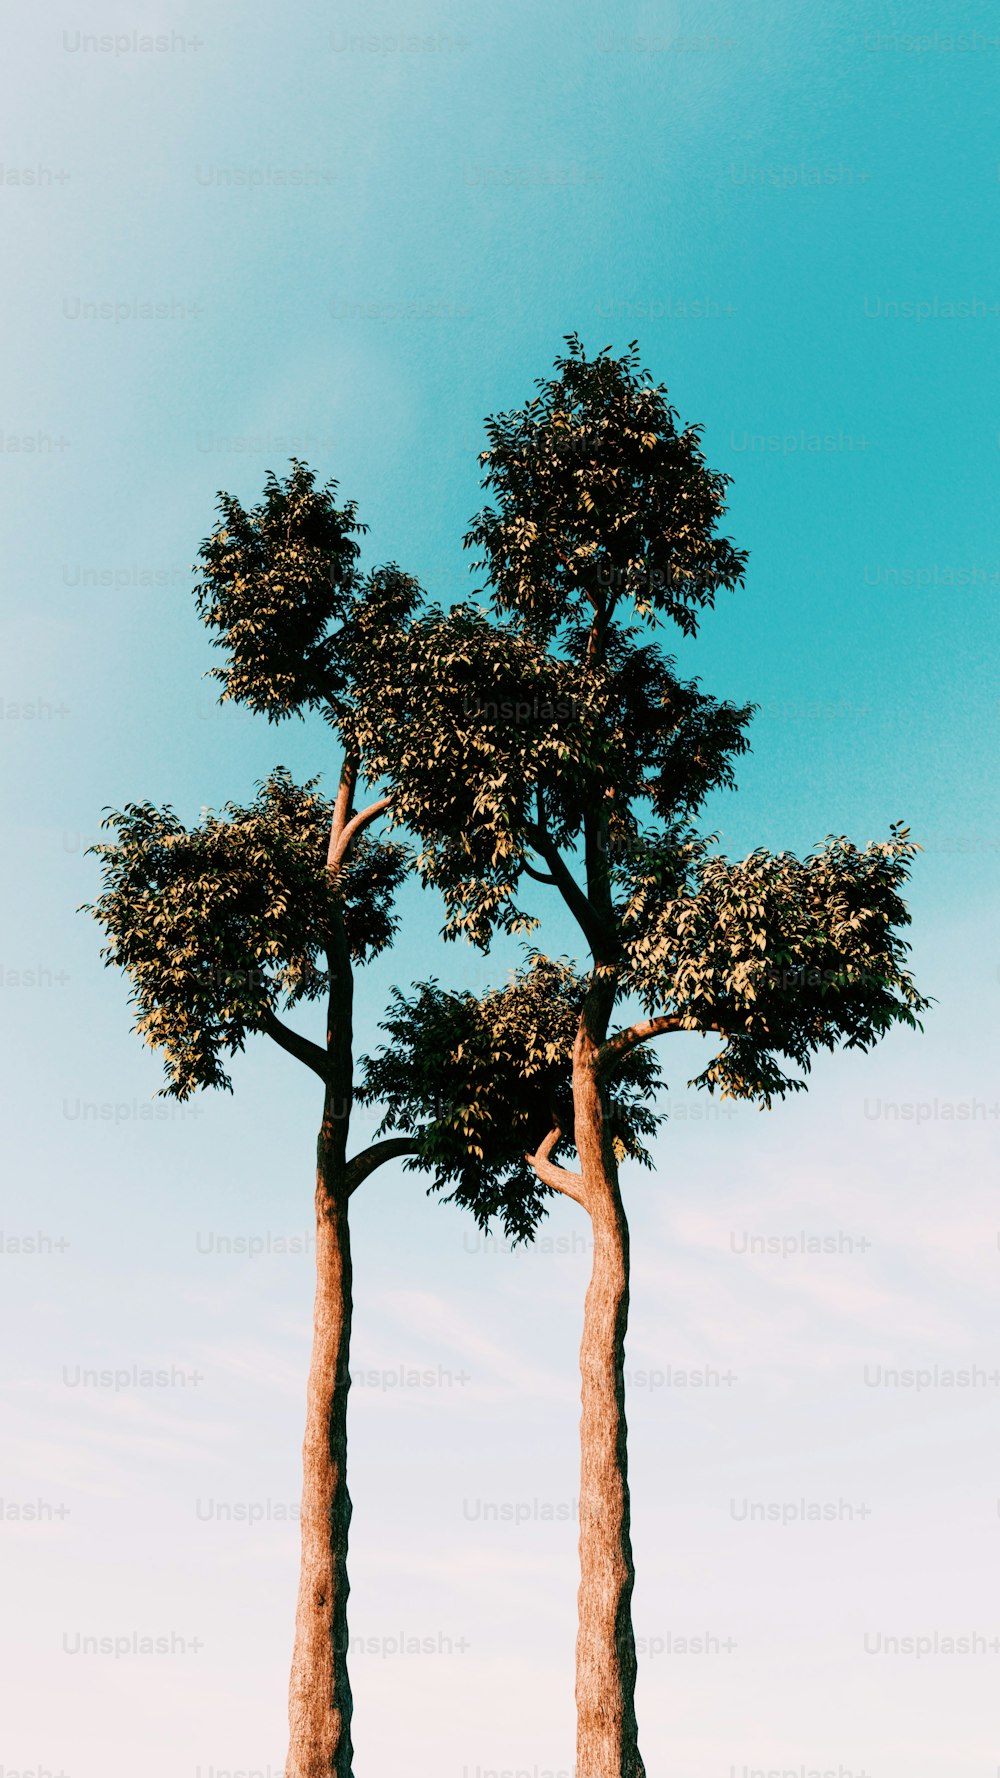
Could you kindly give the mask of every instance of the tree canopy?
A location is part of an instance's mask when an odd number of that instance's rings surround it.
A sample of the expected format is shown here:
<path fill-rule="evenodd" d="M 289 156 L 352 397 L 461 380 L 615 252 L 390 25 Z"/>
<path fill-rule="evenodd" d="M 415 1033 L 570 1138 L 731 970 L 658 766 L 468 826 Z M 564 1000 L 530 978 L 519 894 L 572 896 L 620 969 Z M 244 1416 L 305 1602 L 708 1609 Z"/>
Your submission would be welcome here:
<path fill-rule="evenodd" d="M 237 701 L 275 721 L 317 708 L 343 732 L 355 705 L 356 669 L 408 615 L 421 595 L 415 582 L 392 564 L 363 575 L 358 566 L 359 538 L 368 529 L 359 522 L 354 501 L 338 506 L 336 482 L 317 488 L 313 470 L 293 459 L 285 481 L 269 473 L 261 502 L 248 510 L 234 497 L 223 492 L 218 495 L 220 522 L 200 549 L 201 578 L 194 588 L 198 609 L 217 646 L 227 653 L 226 665 L 211 670 L 222 687 L 222 700 Z"/>
<path fill-rule="evenodd" d="M 696 427 L 682 427 L 665 393 L 639 367 L 636 350 L 589 359 L 573 336 L 554 376 L 524 408 L 488 421 L 483 483 L 494 496 L 465 539 L 487 572 L 486 597 L 410 613 L 372 664 L 382 689 L 364 701 L 358 734 L 367 772 L 389 788 L 392 820 L 419 836 L 418 870 L 445 896 L 447 934 L 488 948 L 495 930 L 533 935 L 542 920 L 538 883 L 562 896 L 592 954 L 589 975 L 533 955 L 527 970 L 504 990 L 459 1002 L 429 986 L 395 1011 L 390 1048 L 369 1064 L 368 1080 L 392 1101 L 397 1120 L 417 1106 L 444 1017 L 485 1042 L 475 1067 L 508 1079 L 507 1006 L 531 1008 L 522 1054 L 545 1041 L 568 1057 L 588 993 L 601 1000 L 598 1069 L 610 1102 L 649 1040 L 675 1030 L 715 1036 L 714 1054 L 692 1084 L 765 1105 L 802 1086 L 818 1049 L 871 1046 L 895 1024 L 913 1025 L 926 1005 L 906 966 L 904 885 L 916 847 L 902 823 L 865 847 L 833 835 L 806 858 L 758 850 L 732 861 L 695 824 L 710 792 L 733 789 L 755 707 L 714 698 L 681 676 L 650 627 L 667 619 L 690 636 L 719 591 L 739 585 L 747 558 L 719 534 L 727 478 L 706 468 Z M 511 1159 L 510 1133 L 528 1136 L 498 1084 L 495 1115 L 476 1123 L 468 1171 L 455 1170 L 452 1129 L 436 1150 L 443 1176 L 485 1207 L 516 1182 L 532 1219 L 544 1201 Z M 640 1005 L 645 1015 L 613 1034 L 605 1026 L 616 999 Z M 649 1096 L 656 1080 L 633 1075 L 627 1092 Z M 559 1112 L 563 1143 L 571 1142 L 563 1095 Z"/>
<path fill-rule="evenodd" d="M 299 786 L 280 767 L 259 785 L 255 801 L 245 808 L 233 803 L 187 829 L 170 809 L 132 803 L 103 822 L 116 837 L 93 848 L 102 861 L 103 891 L 91 909 L 107 933 L 104 960 L 129 974 L 138 1033 L 163 1054 L 167 1077 L 163 1093 L 183 1100 L 202 1087 L 232 1088 L 225 1060 L 244 1048 L 249 1033 L 265 1031 L 323 1074 L 325 1052 L 278 1022 L 277 1011 L 328 995 L 335 962 L 334 932 L 338 914 L 351 962 L 363 963 L 389 945 L 397 923 L 392 898 L 408 866 L 404 846 L 360 834 L 341 868 L 333 875 L 325 863 L 333 806 L 316 788 L 318 779 Z"/>
<path fill-rule="evenodd" d="M 550 1191 L 527 1160 L 556 1126 L 567 1149 L 574 1146 L 572 1055 L 586 985 L 568 963 L 533 954 L 507 984 L 477 997 L 470 992 L 448 993 L 433 981 L 419 984 L 411 997 L 395 991 L 391 1010 L 380 1026 L 392 1040 L 374 1057 L 365 1058 L 360 1099 L 387 1107 L 383 1128 L 422 1132 L 417 1154 L 406 1164 L 432 1176 L 432 1189 L 450 1188 L 446 1198 L 471 1210 L 481 1228 L 497 1215 L 513 1240 L 526 1240 L 543 1214 Z M 647 1103 L 659 1079 L 656 1057 L 638 1049 L 622 1059 L 609 1086 L 610 1121 L 617 1155 L 651 1165 L 644 1140 L 653 1134 L 660 1120 Z"/>
<path fill-rule="evenodd" d="M 567 353 L 556 360 L 554 377 L 537 382 L 538 394 L 523 407 L 486 420 L 485 485 L 496 500 L 474 519 L 465 543 L 481 550 L 498 610 L 524 614 L 548 638 L 564 623 L 588 624 L 594 609 L 610 615 L 618 601 L 628 602 L 644 617 L 666 616 L 693 634 L 699 611 L 712 605 L 719 590 L 736 586 L 742 578 L 747 556 L 717 534 L 729 478 L 707 469 L 697 426 L 683 426 L 665 391 L 641 365 L 636 342 L 617 359 L 606 350 L 589 359 L 577 335 L 569 335 Z"/>

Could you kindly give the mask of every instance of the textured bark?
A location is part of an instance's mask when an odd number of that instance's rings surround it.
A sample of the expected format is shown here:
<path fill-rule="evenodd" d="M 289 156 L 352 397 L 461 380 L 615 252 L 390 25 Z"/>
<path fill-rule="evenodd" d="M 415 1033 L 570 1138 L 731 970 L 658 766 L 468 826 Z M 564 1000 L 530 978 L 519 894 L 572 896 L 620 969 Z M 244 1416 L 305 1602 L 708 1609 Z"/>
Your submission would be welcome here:
<path fill-rule="evenodd" d="M 580 1356 L 581 1384 L 580 1584 L 576 1674 L 577 1730 L 577 1778 L 644 1778 L 635 1711 L 636 1651 L 631 1615 L 634 1570 L 631 1546 L 624 1383 L 624 1351 L 629 1299 L 629 1236 L 595 1060 L 607 1026 L 601 990 L 589 996 L 574 1059 L 575 1139 L 586 1201 L 593 1227 L 593 1268 L 586 1299 Z"/>
<path fill-rule="evenodd" d="M 346 1153 L 353 1094 L 353 973 L 343 925 L 338 915 L 329 936 L 328 959 L 331 984 L 327 1020 L 327 1082 L 323 1120 L 318 1143 L 316 1193 L 316 1281 L 313 1345 L 308 1383 L 301 1516 L 301 1565 L 289 1699 L 290 1739 L 285 1778 L 352 1778 L 352 1697 L 348 1675 L 347 1558 L 351 1505 L 347 1484 L 347 1416 L 352 1300 L 352 1271 L 348 1214 L 350 1182 Z M 342 826 L 349 810 L 349 795 L 338 796 L 338 817 Z M 351 762 L 345 763 L 344 781 L 351 780 Z"/>
<path fill-rule="evenodd" d="M 316 1285 L 313 1346 L 308 1384 L 301 1514 L 301 1563 L 294 1650 L 289 1691 L 290 1744 L 286 1768 L 287 1778 L 352 1778 L 352 1699 L 347 1666 L 348 1535 L 352 1508 L 347 1486 L 347 1412 L 352 1301 L 352 1279 L 346 1170 L 325 1130 L 320 1137 L 316 1192 Z"/>
<path fill-rule="evenodd" d="M 264 1027 L 278 1043 L 323 1076 L 326 1086 L 323 1122 L 318 1143 L 316 1191 L 316 1290 L 303 1457 L 300 1577 L 289 1698 L 290 1739 L 284 1778 L 352 1778 L 352 1697 L 348 1674 L 347 1559 L 351 1506 L 347 1483 L 347 1415 L 352 1307 L 352 1270 L 348 1209 L 350 1194 L 384 1161 L 416 1149 L 413 1139 L 388 1138 L 347 1161 L 348 1132 L 353 1097 L 352 962 L 341 913 L 335 911 L 326 946 L 330 985 L 325 1052 L 270 1016 Z M 357 834 L 387 809 L 390 798 L 381 798 L 358 813 L 351 812 L 359 762 L 350 754 L 344 759 L 331 827 L 326 867 L 335 878 Z"/>

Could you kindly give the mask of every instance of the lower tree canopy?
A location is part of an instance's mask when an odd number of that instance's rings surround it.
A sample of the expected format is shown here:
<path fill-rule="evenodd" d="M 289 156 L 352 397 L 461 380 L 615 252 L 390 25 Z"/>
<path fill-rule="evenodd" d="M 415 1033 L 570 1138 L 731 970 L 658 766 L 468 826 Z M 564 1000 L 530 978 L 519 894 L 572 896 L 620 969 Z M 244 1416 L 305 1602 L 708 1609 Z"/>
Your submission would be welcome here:
<path fill-rule="evenodd" d="M 597 1061 L 617 1156 L 651 1165 L 644 1142 L 663 1119 L 650 1105 L 661 1078 L 651 1041 L 670 1032 L 689 1031 L 721 1036 L 721 1049 L 689 1084 L 766 1105 L 806 1083 L 785 1070 L 789 1062 L 807 1074 L 817 1048 L 868 1047 L 896 1023 L 914 1027 L 929 1002 L 917 992 L 904 962 L 907 948 L 898 932 L 910 919 L 899 894 L 916 847 L 902 826 L 889 839 L 861 849 L 837 837 L 805 859 L 758 851 L 736 864 L 710 851 L 710 839 L 674 836 L 655 866 L 652 843 L 640 846 L 644 875 L 620 860 L 616 867 L 631 892 L 620 913 L 615 993 L 641 1001 L 648 1016 L 610 1036 Z M 555 1129 L 564 1154 L 574 1146 L 572 1062 L 588 980 L 567 963 L 531 953 L 528 968 L 479 998 L 424 982 L 410 999 L 395 991 L 393 1009 L 382 1026 L 391 1041 L 365 1062 L 361 1098 L 387 1107 L 384 1127 L 419 1134 L 418 1152 L 406 1165 L 433 1175 L 433 1189 L 450 1188 L 450 1199 L 470 1208 L 482 1227 L 497 1216 L 514 1240 L 530 1237 L 551 1195 L 527 1159 Z"/>
<path fill-rule="evenodd" d="M 170 809 L 132 803 L 104 820 L 117 837 L 93 848 L 102 863 L 103 891 L 91 910 L 107 933 L 104 960 L 129 974 L 139 1033 L 163 1054 L 168 1077 L 163 1093 L 183 1100 L 198 1088 L 231 1086 L 224 1059 L 243 1049 L 247 1034 L 262 1030 L 278 1008 L 326 995 L 336 963 L 335 934 L 340 931 L 350 961 L 363 962 L 388 945 L 394 932 L 393 895 L 408 866 L 405 847 L 359 835 L 345 864 L 334 874 L 325 867 L 332 809 L 312 780 L 299 787 L 282 767 L 259 785 L 256 800 L 246 808 L 231 803 L 188 830 Z"/>
<path fill-rule="evenodd" d="M 377 1055 L 364 1058 L 360 1099 L 387 1107 L 383 1128 L 420 1133 L 419 1151 L 406 1165 L 433 1176 L 433 1191 L 450 1187 L 448 1199 L 470 1209 L 483 1228 L 496 1216 L 514 1241 L 528 1238 L 544 1212 L 549 1193 L 525 1158 L 557 1127 L 567 1151 L 573 1148 L 572 1056 L 586 984 L 567 963 L 532 954 L 527 967 L 508 982 L 478 998 L 469 992 L 449 993 L 432 981 L 420 984 L 410 999 L 395 991 L 392 1010 L 381 1026 L 391 1040 Z M 638 1049 L 622 1058 L 607 1086 L 608 1116 L 618 1156 L 651 1164 L 643 1141 L 654 1133 L 660 1119 L 646 1104 L 660 1081 L 655 1055 Z"/>

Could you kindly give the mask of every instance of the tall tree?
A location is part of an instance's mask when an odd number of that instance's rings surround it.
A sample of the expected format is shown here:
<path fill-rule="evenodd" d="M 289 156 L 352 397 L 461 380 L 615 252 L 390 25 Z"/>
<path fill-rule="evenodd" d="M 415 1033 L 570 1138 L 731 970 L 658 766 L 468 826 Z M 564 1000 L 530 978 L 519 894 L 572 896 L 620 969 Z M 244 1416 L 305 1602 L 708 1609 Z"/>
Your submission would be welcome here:
<path fill-rule="evenodd" d="M 496 1203 L 521 1196 L 521 1233 L 530 1233 L 551 1190 L 571 1196 L 591 1217 L 594 1253 L 581 1339 L 580 1581 L 576 1684 L 580 1778 L 643 1778 L 636 1719 L 624 1361 L 629 1295 L 629 1235 L 618 1165 L 641 1146 L 656 1071 L 639 1063 L 652 1039 L 682 1031 L 715 1035 L 719 1045 L 694 1084 L 764 1105 L 803 1086 L 815 1052 L 841 1045 L 866 1049 L 895 1024 L 913 1026 L 925 1004 L 905 967 L 907 911 L 900 894 L 915 847 L 902 825 L 864 849 L 834 837 L 805 859 L 759 850 L 734 863 L 694 826 L 709 792 L 731 787 L 753 708 L 714 699 L 680 677 L 654 635 L 664 619 L 695 635 L 700 613 L 742 582 L 746 557 L 720 534 L 727 479 L 706 467 L 697 427 L 681 427 L 663 389 L 640 366 L 637 349 L 589 358 L 572 335 L 554 375 L 522 409 L 488 420 L 484 485 L 494 496 L 465 539 L 480 551 L 490 599 L 419 615 L 394 634 L 397 663 L 365 705 L 358 736 L 369 774 L 391 786 L 393 818 L 421 836 L 420 871 L 445 894 L 448 933 L 487 947 L 494 931 L 533 932 L 540 919 L 521 891 L 543 883 L 571 913 L 591 957 L 580 979 L 537 956 L 525 976 L 479 1006 L 426 984 L 412 1000 L 399 999 L 387 1024 L 393 1045 L 367 1065 L 366 1090 L 384 1099 L 397 1128 L 414 1128 L 426 1105 L 429 1033 L 437 1068 L 460 1082 L 469 1066 L 469 1028 L 478 1033 L 477 1067 L 454 1097 L 464 1103 L 414 1161 L 486 1217 Z"/>
<path fill-rule="evenodd" d="M 169 808 L 131 803 L 105 821 L 116 837 L 96 847 L 103 869 L 102 893 L 92 909 L 107 935 L 104 958 L 128 974 L 139 1034 L 164 1054 L 167 1094 L 183 1100 L 199 1088 L 231 1088 L 226 1062 L 254 1033 L 264 1033 L 324 1083 L 315 1188 L 316 1292 L 303 1459 L 302 1555 L 289 1700 L 288 1778 L 350 1778 L 352 1702 L 347 1660 L 348 1534 L 351 1512 L 346 1470 L 352 1275 L 348 1205 L 352 1194 L 381 1163 L 417 1148 L 416 1135 L 383 1139 L 348 1155 L 354 1089 L 352 1014 L 355 969 L 389 945 L 396 925 L 392 898 L 409 864 L 403 845 L 372 834 L 387 805 L 379 795 L 356 808 L 364 779 L 353 724 L 359 696 L 357 664 L 374 653 L 404 620 L 418 596 L 414 583 L 391 567 L 362 578 L 357 569 L 359 523 L 353 505 L 337 506 L 334 484 L 318 490 L 308 469 L 295 462 L 285 483 L 269 476 L 262 502 L 250 511 L 220 495 L 221 523 L 201 549 L 200 611 L 228 658 L 217 672 L 224 699 L 237 699 L 273 720 L 318 709 L 336 733 L 343 757 L 335 800 L 320 795 L 317 778 L 299 787 L 282 768 L 272 773 L 248 808 L 232 804 L 188 830 Z M 278 1017 L 281 1011 L 318 1000 L 326 1001 L 325 1042 L 316 1043 Z"/>

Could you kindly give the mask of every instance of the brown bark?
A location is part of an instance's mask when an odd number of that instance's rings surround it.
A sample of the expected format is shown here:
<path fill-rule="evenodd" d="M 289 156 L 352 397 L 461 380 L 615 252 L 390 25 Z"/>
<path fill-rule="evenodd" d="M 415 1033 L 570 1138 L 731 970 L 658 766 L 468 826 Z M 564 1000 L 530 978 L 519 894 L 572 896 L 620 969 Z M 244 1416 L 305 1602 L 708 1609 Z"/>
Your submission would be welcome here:
<path fill-rule="evenodd" d="M 316 1284 L 313 1345 L 308 1384 L 301 1515 L 301 1562 L 294 1649 L 289 1690 L 290 1743 L 286 1767 L 287 1778 L 352 1778 L 352 1699 L 347 1666 L 348 1534 L 352 1508 L 347 1486 L 347 1412 L 352 1301 L 352 1275 L 348 1212 L 348 1185 L 343 1156 L 343 1136 L 325 1121 L 319 1140 L 316 1192 Z"/>
<path fill-rule="evenodd" d="M 591 1215 L 594 1260 L 585 1305 L 580 1357 L 581 1392 L 580 1576 L 576 1670 L 577 1734 L 576 1778 L 645 1778 L 635 1715 L 636 1650 L 631 1615 L 634 1568 L 631 1548 L 624 1385 L 624 1351 L 629 1299 L 629 1238 L 601 1075 L 627 1045 L 616 1040 L 602 1057 L 619 983 L 622 942 L 613 898 L 609 799 L 587 808 L 583 822 L 586 894 L 580 889 L 547 832 L 540 799 L 537 823 L 526 827 L 526 836 L 545 862 L 592 950 L 594 969 L 584 1003 L 573 1056 L 574 1140 L 580 1162 L 580 1175 L 567 1174 L 550 1160 L 554 1142 L 528 1157 L 540 1179 L 580 1201 Z M 608 622 L 616 600 L 596 594 L 588 644 L 588 660 L 603 659 Z"/>
<path fill-rule="evenodd" d="M 327 957 L 330 980 L 327 1024 L 325 1104 L 318 1144 L 316 1191 L 316 1289 L 303 1456 L 300 1576 L 289 1697 L 289 1750 L 285 1768 L 286 1778 L 352 1778 L 353 1754 L 351 1724 L 353 1704 L 348 1671 L 347 1558 L 351 1505 L 347 1484 L 347 1415 L 352 1307 L 352 1270 L 348 1210 L 351 1182 L 346 1154 L 353 1089 L 353 981 L 351 959 L 341 914 L 336 912 L 328 937 Z M 344 853 L 340 843 L 348 823 L 357 763 L 349 757 L 344 763 L 332 824 L 328 868 L 335 870 Z"/>
<path fill-rule="evenodd" d="M 581 1378 L 580 1588 L 576 1672 L 577 1730 L 577 1778 L 644 1778 L 635 1711 L 636 1653 L 631 1611 L 634 1571 L 631 1545 L 624 1390 L 624 1351 L 629 1299 L 629 1235 L 595 1058 L 607 1026 L 606 996 L 598 983 L 588 997 L 574 1058 L 574 1119 L 583 1190 L 593 1229 L 593 1267 L 585 1304 L 580 1360 Z"/>
<path fill-rule="evenodd" d="M 594 969 L 583 1007 L 573 1057 L 574 1141 L 580 1161 L 580 1175 L 568 1174 L 551 1162 L 553 1143 L 529 1158 L 541 1180 L 577 1199 L 590 1213 L 593 1232 L 593 1265 L 585 1305 L 580 1357 L 581 1389 L 580 1577 L 576 1666 L 577 1778 L 645 1778 L 635 1714 L 636 1651 L 631 1612 L 634 1572 L 630 1533 L 624 1364 L 629 1295 L 629 1237 L 601 1076 L 609 1024 L 617 993 L 620 958 L 612 891 L 608 811 L 601 808 L 586 813 L 584 831 L 587 894 L 583 895 L 545 834 L 540 809 L 538 826 L 528 830 L 592 947 Z M 591 639 L 601 631 L 599 613 Z"/>

